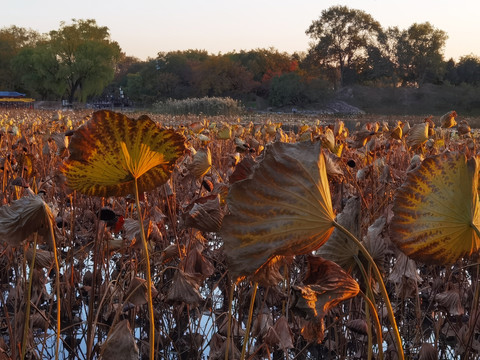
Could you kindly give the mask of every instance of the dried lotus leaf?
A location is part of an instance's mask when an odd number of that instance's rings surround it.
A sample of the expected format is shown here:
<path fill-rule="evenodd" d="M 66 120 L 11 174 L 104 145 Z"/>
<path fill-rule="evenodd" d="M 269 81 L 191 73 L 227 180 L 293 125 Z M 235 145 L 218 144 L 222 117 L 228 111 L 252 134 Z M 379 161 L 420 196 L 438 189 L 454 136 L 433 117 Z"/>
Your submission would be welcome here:
<path fill-rule="evenodd" d="M 69 147 L 70 155 L 62 167 L 67 179 L 67 185 L 72 188 L 88 195 L 99 196 L 123 196 L 134 193 L 134 178 L 138 181 L 139 193 L 151 190 L 167 181 L 173 170 L 176 160 L 185 153 L 185 137 L 173 130 L 159 128 L 156 123 L 146 116 L 142 116 L 136 120 L 119 113 L 104 110 L 93 113 L 92 118 L 75 132 L 71 139 Z"/>
<path fill-rule="evenodd" d="M 132 360 L 139 358 L 139 350 L 127 319 L 125 319 L 118 323 L 113 330 L 108 336 L 106 340 L 101 347 L 101 358 L 105 360 L 115 360 L 119 359 Z"/>
<path fill-rule="evenodd" d="M 231 214 L 224 217 L 221 232 L 230 269 L 234 276 L 251 275 L 270 259 L 277 255 L 289 256 L 308 253 L 320 247 L 328 238 L 333 230 L 334 215 L 331 202 L 329 185 L 326 173 L 325 162 L 319 142 L 313 143 L 303 142 L 301 143 L 273 143 L 266 148 L 262 160 L 254 166 L 252 174 L 246 179 L 231 185 L 227 201 Z"/>
<path fill-rule="evenodd" d="M 425 159 L 417 169 L 408 173 L 406 181 L 397 192 L 394 201 L 393 208 L 394 216 L 390 225 L 391 240 L 406 254 L 413 259 L 430 264 L 450 264 L 464 256 L 468 256 L 479 250 L 480 246 L 479 230 L 480 226 L 480 218 L 478 192 L 478 177 L 479 167 L 477 158 L 467 159 L 464 154 L 448 152 Z"/>
<path fill-rule="evenodd" d="M 31 235 L 36 232 L 44 238 L 49 245 L 53 245 L 52 233 L 53 231 L 54 217 L 49 207 L 39 195 L 29 195 L 13 201 L 11 205 L 5 205 L 0 207 L 0 241 L 4 241 L 13 246 L 18 246 Z"/>

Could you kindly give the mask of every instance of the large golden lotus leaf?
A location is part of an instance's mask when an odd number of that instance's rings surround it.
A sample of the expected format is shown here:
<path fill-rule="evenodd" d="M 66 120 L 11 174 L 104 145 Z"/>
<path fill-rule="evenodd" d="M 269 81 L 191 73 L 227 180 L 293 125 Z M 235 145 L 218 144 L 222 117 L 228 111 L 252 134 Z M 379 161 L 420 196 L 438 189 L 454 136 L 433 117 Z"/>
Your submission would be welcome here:
<path fill-rule="evenodd" d="M 417 169 L 409 173 L 406 181 L 396 194 L 393 207 L 394 215 L 390 227 L 392 240 L 404 253 L 414 259 L 425 263 L 436 264 L 449 264 L 464 256 L 469 255 L 478 250 L 480 245 L 479 230 L 480 223 L 479 204 L 477 189 L 478 181 L 478 162 L 477 158 L 466 159 L 465 155 L 457 153 L 445 153 L 425 159 Z"/>
<path fill-rule="evenodd" d="M 231 185 L 227 201 L 231 213 L 224 218 L 221 230 L 230 271 L 235 277 L 253 274 L 270 259 L 278 255 L 284 256 L 305 254 L 317 249 L 327 240 L 333 230 L 334 216 L 324 160 L 320 143 L 303 142 L 294 144 L 277 142 L 266 148 L 262 159 L 254 166 L 252 175 Z"/>
<path fill-rule="evenodd" d="M 175 161 L 185 153 L 185 137 L 171 129 L 160 129 L 148 116 L 142 116 L 136 120 L 129 118 L 123 114 L 105 110 L 95 112 L 87 123 L 75 131 L 69 146 L 70 156 L 63 167 L 67 180 L 67 185 L 72 188 L 88 195 L 101 196 L 123 196 L 134 192 L 134 179 L 137 177 L 139 192 L 151 190 L 167 181 L 173 170 Z"/>

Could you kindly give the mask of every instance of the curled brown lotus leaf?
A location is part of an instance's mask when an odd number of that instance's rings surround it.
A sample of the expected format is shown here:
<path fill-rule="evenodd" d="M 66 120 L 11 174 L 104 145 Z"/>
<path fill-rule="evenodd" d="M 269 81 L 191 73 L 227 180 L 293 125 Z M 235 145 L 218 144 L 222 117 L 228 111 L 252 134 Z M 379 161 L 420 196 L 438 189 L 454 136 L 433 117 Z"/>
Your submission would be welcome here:
<path fill-rule="evenodd" d="M 183 261 L 183 268 L 184 272 L 192 275 L 199 279 L 198 286 L 202 283 L 205 279 L 213 274 L 215 269 L 212 263 L 204 257 L 200 249 L 197 247 L 190 250 L 184 258 Z"/>
<path fill-rule="evenodd" d="M 294 348 L 293 341 L 293 334 L 291 330 L 287 320 L 285 316 L 281 316 L 281 317 L 277 319 L 274 325 L 268 329 L 267 333 L 265 336 L 264 341 L 270 346 L 276 346 L 283 350 Z"/>
<path fill-rule="evenodd" d="M 175 260 L 179 259 L 185 256 L 186 252 L 185 246 L 183 244 L 177 245 L 179 244 L 169 244 L 161 253 L 160 260 L 162 263 L 166 263 Z"/>
<path fill-rule="evenodd" d="M 411 259 L 401 252 L 398 252 L 395 264 L 387 280 L 394 282 L 396 289 L 396 293 L 403 298 L 408 298 L 416 295 L 417 293 L 418 285 L 422 283 L 423 280 L 417 271 L 417 266 L 414 260 Z"/>
<path fill-rule="evenodd" d="M 212 165 L 212 158 L 210 149 L 208 148 L 203 148 L 198 150 L 193 156 L 192 162 L 190 165 L 190 171 L 197 179 L 202 177 L 207 174 L 210 170 Z"/>
<path fill-rule="evenodd" d="M 139 350 L 138 348 L 130 327 L 129 321 L 126 319 L 118 323 L 113 330 L 107 337 L 106 341 L 102 344 L 100 352 L 101 354 L 101 358 L 105 360 L 115 360 L 119 359 L 130 360 L 139 359 Z"/>
<path fill-rule="evenodd" d="M 457 125 L 456 119 L 457 115 L 456 111 L 449 111 L 449 112 L 445 114 L 440 117 L 440 123 L 442 128 L 449 128 L 453 127 Z"/>
<path fill-rule="evenodd" d="M 337 229 L 334 229 L 329 239 L 316 252 L 316 254 L 339 265 L 348 272 L 351 272 L 357 265 L 355 258 L 358 256 L 359 250 L 357 245 L 351 241 Z M 349 198 L 342 212 L 337 215 L 336 222 L 345 228 L 356 237 L 359 238 L 361 229 L 360 218 L 361 204 L 359 196 Z"/>
<path fill-rule="evenodd" d="M 226 348 L 227 342 L 224 336 L 219 335 L 218 333 L 214 333 L 210 341 L 210 353 L 209 360 L 224 360 L 225 358 Z M 233 360 L 240 359 L 241 355 L 240 350 L 236 347 L 235 342 L 231 341 L 229 345 L 228 352 L 228 358 Z"/>
<path fill-rule="evenodd" d="M 429 122 L 423 122 L 425 123 L 415 124 L 408 132 L 407 141 L 407 145 L 410 147 L 415 148 L 419 147 L 425 143 L 429 138 L 429 134 L 430 124 Z"/>
<path fill-rule="evenodd" d="M 432 344 L 428 343 L 423 343 L 419 352 L 419 356 L 418 359 L 421 360 L 438 360 L 438 352 Z"/>
<path fill-rule="evenodd" d="M 276 285 L 285 279 L 285 267 L 290 265 L 293 261 L 293 256 L 274 256 L 266 263 L 259 268 L 252 276 L 252 280 L 263 286 L 267 287 Z"/>
<path fill-rule="evenodd" d="M 459 291 L 457 290 L 449 290 L 435 295 L 435 300 L 439 306 L 447 311 L 450 316 L 457 316 L 464 315 L 465 311 L 461 301 Z"/>
<path fill-rule="evenodd" d="M 44 238 L 48 245 L 52 246 L 55 242 L 51 235 L 54 230 L 53 226 L 54 222 L 54 217 L 49 207 L 39 195 L 29 195 L 13 201 L 11 205 L 5 205 L 0 207 L 0 241 L 5 242 L 12 246 L 18 246 L 31 235 L 36 232 Z"/>
<path fill-rule="evenodd" d="M 220 203 L 220 195 L 211 195 L 196 200 L 187 207 L 185 217 L 186 217 L 185 224 L 188 226 L 193 227 L 206 232 L 216 232 L 220 230 L 223 218 L 223 212 Z"/>
<path fill-rule="evenodd" d="M 228 315 L 227 313 L 223 313 L 219 315 L 218 315 L 216 319 L 216 321 L 218 329 L 218 334 L 223 335 L 221 336 L 226 336 L 228 332 Z M 231 335 L 236 338 L 245 336 L 245 332 L 242 328 L 242 326 L 236 318 L 232 317 L 231 320 Z"/>
<path fill-rule="evenodd" d="M 134 277 L 131 281 L 128 289 L 125 294 L 125 300 L 137 306 L 142 306 L 148 302 L 147 295 L 147 287 L 146 280 L 138 277 Z M 158 292 L 152 284 L 151 286 L 152 294 L 152 298 L 155 298 L 157 296 Z"/>
<path fill-rule="evenodd" d="M 232 184 L 241 180 L 243 180 L 247 178 L 252 174 L 253 170 L 253 166 L 255 165 L 255 161 L 252 157 L 248 156 L 247 156 L 241 160 L 237 165 L 236 163 L 235 169 L 231 175 L 230 175 L 228 180 L 229 184 Z"/>
<path fill-rule="evenodd" d="M 480 239 L 479 235 L 480 219 L 478 188 L 478 159 L 474 157 L 468 160 L 464 154 L 453 152 L 447 152 L 442 154 L 426 158 L 416 170 L 408 173 L 405 183 L 397 190 L 393 205 L 394 216 L 390 225 L 390 237 L 399 249 L 413 259 L 429 264 L 445 265 L 453 263 L 460 258 L 478 251 L 480 247 Z"/>
<path fill-rule="evenodd" d="M 248 178 L 231 185 L 227 201 L 230 213 L 224 217 L 220 233 L 224 242 L 224 247 L 230 272 L 237 277 L 253 274 L 271 258 L 278 255 L 289 256 L 309 253 L 324 244 L 333 230 L 334 214 L 332 208 L 329 185 L 326 173 L 325 162 L 320 143 L 277 143 L 267 146 L 260 162 L 255 165 L 253 172 Z"/>
<path fill-rule="evenodd" d="M 198 284 L 189 277 L 185 272 L 178 268 L 173 277 L 172 283 L 169 289 L 165 300 L 168 303 L 183 303 L 188 304 L 194 306 L 198 306 L 203 300 L 201 295 L 198 290 Z"/>
<path fill-rule="evenodd" d="M 251 331 L 251 337 L 261 337 L 265 336 L 267 332 L 273 325 L 273 317 L 270 311 L 266 308 L 262 309 L 264 310 L 255 314 L 252 324 Z"/>
<path fill-rule="evenodd" d="M 375 220 L 373 224 L 368 227 L 367 233 L 363 241 L 365 247 L 368 251 L 372 257 L 379 269 L 384 269 L 385 265 L 386 258 L 385 257 L 387 248 L 387 244 L 382 234 L 385 228 L 386 222 L 386 217 L 382 216 Z"/>
<path fill-rule="evenodd" d="M 350 330 L 356 333 L 363 335 L 367 335 L 368 333 L 368 326 L 367 322 L 363 319 L 352 319 L 354 320 L 350 320 L 346 323 L 346 327 Z"/>
<path fill-rule="evenodd" d="M 48 317 L 43 310 L 39 310 L 32 314 L 30 320 L 33 328 L 40 329 L 44 331 L 46 331 L 48 328 L 50 324 Z"/>
<path fill-rule="evenodd" d="M 37 268 L 41 268 L 48 269 L 53 265 L 54 259 L 54 254 L 53 252 L 41 249 L 37 249 L 35 255 L 35 267 Z M 34 252 L 32 248 L 28 248 L 25 254 L 27 260 L 29 264 L 31 264 L 33 257 Z"/>
<path fill-rule="evenodd" d="M 327 175 L 331 178 L 335 179 L 339 179 L 343 178 L 344 174 L 343 171 L 340 166 L 341 162 L 340 158 L 336 155 L 329 152 L 325 152 L 325 157 L 326 169 Z"/>
<path fill-rule="evenodd" d="M 331 261 L 315 256 L 308 256 L 308 268 L 307 273 L 303 281 L 304 285 L 294 286 L 291 299 L 291 306 L 293 310 L 297 312 L 307 320 L 302 329 L 302 334 L 308 341 L 321 341 L 323 338 L 323 319 L 326 313 L 340 303 L 345 300 L 356 296 L 360 290 L 357 282 L 338 265 Z"/>

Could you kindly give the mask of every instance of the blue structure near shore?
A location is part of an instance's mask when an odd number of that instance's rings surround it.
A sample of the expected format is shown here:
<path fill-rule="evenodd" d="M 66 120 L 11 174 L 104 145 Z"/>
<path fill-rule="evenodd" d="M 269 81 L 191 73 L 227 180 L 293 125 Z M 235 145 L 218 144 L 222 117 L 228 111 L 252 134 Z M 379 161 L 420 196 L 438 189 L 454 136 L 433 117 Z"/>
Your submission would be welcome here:
<path fill-rule="evenodd" d="M 0 108 L 22 108 L 33 109 L 35 100 L 31 98 L 27 98 L 25 94 L 17 92 L 7 91 L 0 91 Z"/>

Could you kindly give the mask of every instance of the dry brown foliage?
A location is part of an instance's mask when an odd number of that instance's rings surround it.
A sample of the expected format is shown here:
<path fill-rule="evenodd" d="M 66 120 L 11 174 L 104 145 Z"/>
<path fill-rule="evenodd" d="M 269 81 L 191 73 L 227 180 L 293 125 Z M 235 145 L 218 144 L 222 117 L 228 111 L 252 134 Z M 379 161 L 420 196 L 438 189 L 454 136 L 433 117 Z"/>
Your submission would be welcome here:
<path fill-rule="evenodd" d="M 287 353 L 289 359 L 341 358 L 366 359 L 370 351 L 378 359 L 376 330 L 362 297 L 356 296 L 342 302 L 330 299 L 322 282 L 328 273 L 313 269 L 306 255 L 279 256 L 253 278 L 242 278 L 235 284 L 219 229 L 236 220 L 223 221 L 230 212 L 227 202 L 229 188 L 251 177 L 263 155 L 262 150 L 275 141 L 295 143 L 301 140 L 321 144 L 327 153 L 328 185 L 336 218 L 362 241 L 382 271 L 395 312 L 401 336 L 410 358 L 428 359 L 475 358 L 479 356 L 480 316 L 477 300 L 480 272 L 477 253 L 464 257 L 449 265 L 426 265 L 406 257 L 391 241 L 392 206 L 396 192 L 404 184 L 408 172 L 418 167 L 424 158 L 450 151 L 457 151 L 471 158 L 477 155 L 478 132 L 470 128 L 468 120 L 456 115 L 457 129 L 450 116 L 413 120 L 401 117 L 345 119 L 265 117 L 234 118 L 170 117 L 151 114 L 152 120 L 182 132 L 191 151 L 180 160 L 167 183 L 142 195 L 141 203 L 152 263 L 157 359 L 224 359 L 227 348 L 230 359 L 239 359 L 252 291 L 252 279 L 269 285 L 259 287 L 254 306 L 254 320 L 247 350 L 250 359 L 280 359 Z M 0 230 L 0 358 L 19 358 L 19 346 L 23 340 L 28 271 L 32 258 L 33 234 L 37 232 L 48 240 L 38 246 L 32 287 L 30 327 L 27 332 L 28 358 L 54 359 L 56 308 L 55 277 L 59 276 L 62 297 L 60 358 L 87 359 L 86 333 L 93 332 L 95 341 L 88 353 L 93 358 L 137 358 L 148 353 L 148 317 L 145 302 L 145 258 L 138 241 L 137 210 L 130 196 L 102 198 L 81 195 L 68 188 L 60 168 L 69 155 L 69 138 L 91 115 L 92 111 L 67 111 L 1 110 L 0 115 L 0 211 L 11 217 Z M 384 359 L 396 359 L 395 345 L 387 329 L 389 325 L 374 280 L 365 281 L 362 272 L 369 274 L 368 264 L 355 248 L 336 232 L 318 253 L 343 266 L 343 272 L 355 280 L 356 288 L 351 282 L 350 295 L 359 289 L 365 293 L 370 283 L 383 332 Z M 60 271 L 57 275 L 52 264 L 51 243 L 41 225 L 47 220 L 55 223 Z M 53 215 L 31 215 L 27 187 L 41 198 Z M 250 253 L 240 258 L 247 268 L 258 269 Z M 228 322 L 229 294 L 233 285 L 232 318 Z M 101 208 L 112 209 L 113 218 L 101 219 Z M 335 275 L 327 287 L 344 285 Z M 261 186 L 274 188 L 274 179 L 268 179 Z M 258 213 L 252 218 L 269 215 Z"/>

